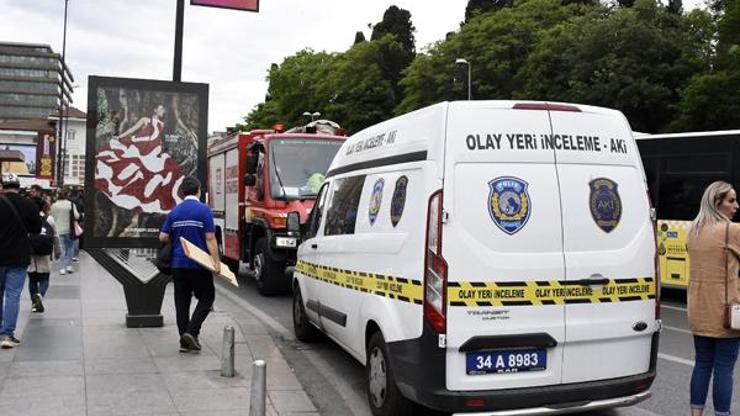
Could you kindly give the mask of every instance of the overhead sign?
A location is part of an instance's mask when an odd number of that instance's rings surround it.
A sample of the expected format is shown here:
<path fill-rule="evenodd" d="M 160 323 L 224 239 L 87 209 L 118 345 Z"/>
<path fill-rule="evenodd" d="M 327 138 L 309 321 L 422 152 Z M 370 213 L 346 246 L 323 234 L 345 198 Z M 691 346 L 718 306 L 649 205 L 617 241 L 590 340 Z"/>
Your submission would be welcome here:
<path fill-rule="evenodd" d="M 191 5 L 225 8 L 238 10 L 258 12 L 259 8 L 259 0 L 191 0 Z"/>

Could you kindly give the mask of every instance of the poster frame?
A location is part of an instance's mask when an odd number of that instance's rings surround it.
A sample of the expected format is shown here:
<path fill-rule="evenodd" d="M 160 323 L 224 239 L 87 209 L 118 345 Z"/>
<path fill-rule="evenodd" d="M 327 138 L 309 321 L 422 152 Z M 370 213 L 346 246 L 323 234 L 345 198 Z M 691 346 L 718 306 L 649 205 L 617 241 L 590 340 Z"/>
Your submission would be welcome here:
<path fill-rule="evenodd" d="M 207 170 L 208 97 L 210 85 L 202 83 L 193 83 L 146 79 L 109 77 L 91 75 L 88 79 L 88 108 L 86 126 L 86 136 L 85 187 L 86 191 L 84 196 L 85 212 L 88 219 L 84 225 L 84 244 L 86 248 L 159 248 L 161 244 L 156 237 L 94 237 L 94 230 L 95 222 L 89 219 L 95 218 L 95 169 L 97 144 L 96 135 L 96 124 L 98 120 L 97 95 L 98 88 L 116 88 L 145 90 L 168 93 L 195 94 L 199 101 L 198 152 L 196 165 L 197 175 L 202 187 L 206 187 Z M 203 189 L 201 200 L 205 194 Z"/>

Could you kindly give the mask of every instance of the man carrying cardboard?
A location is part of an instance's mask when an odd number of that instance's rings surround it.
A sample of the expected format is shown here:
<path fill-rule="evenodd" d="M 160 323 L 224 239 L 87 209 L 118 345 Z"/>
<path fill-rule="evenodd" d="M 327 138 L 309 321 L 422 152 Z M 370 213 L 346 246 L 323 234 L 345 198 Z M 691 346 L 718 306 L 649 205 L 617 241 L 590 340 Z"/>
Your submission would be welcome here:
<path fill-rule="evenodd" d="M 175 290 L 176 319 L 180 337 L 180 352 L 196 352 L 202 350 L 198 337 L 203 323 L 210 311 L 214 301 L 215 291 L 212 272 L 219 273 L 220 265 L 213 215 L 210 207 L 200 202 L 201 184 L 196 178 L 188 177 L 183 180 L 180 189 L 186 198 L 168 214 L 159 235 L 160 241 L 164 243 L 171 242 L 172 248 L 171 266 Z M 206 269 L 186 256 L 180 241 L 181 237 L 210 254 L 213 260 L 214 267 L 213 271 Z M 193 294 L 198 301 L 191 317 L 190 315 L 190 304 Z"/>

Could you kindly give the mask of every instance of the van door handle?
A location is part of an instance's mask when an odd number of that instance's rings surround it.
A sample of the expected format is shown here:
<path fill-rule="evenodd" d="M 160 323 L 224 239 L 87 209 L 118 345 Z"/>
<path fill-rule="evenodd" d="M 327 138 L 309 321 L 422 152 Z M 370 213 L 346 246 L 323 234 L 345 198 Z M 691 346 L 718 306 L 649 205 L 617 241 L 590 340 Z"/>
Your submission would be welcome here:
<path fill-rule="evenodd" d="M 311 248 L 313 249 L 317 249 L 318 247 L 318 245 L 316 244 L 311 244 Z"/>
<path fill-rule="evenodd" d="M 606 285 L 609 283 L 610 279 L 606 278 L 589 278 L 587 279 L 581 279 L 574 282 L 578 284 L 578 285 L 585 286 L 593 286 Z"/>

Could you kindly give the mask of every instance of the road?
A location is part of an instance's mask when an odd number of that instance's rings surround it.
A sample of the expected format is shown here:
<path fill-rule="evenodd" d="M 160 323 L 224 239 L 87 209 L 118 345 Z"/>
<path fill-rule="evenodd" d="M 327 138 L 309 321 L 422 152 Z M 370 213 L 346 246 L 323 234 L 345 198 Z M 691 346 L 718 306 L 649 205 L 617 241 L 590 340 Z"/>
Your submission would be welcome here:
<path fill-rule="evenodd" d="M 292 297 L 288 295 L 268 298 L 259 295 L 253 281 L 242 266 L 239 289 L 222 284 L 230 293 L 229 298 L 242 300 L 242 305 L 260 318 L 270 329 L 271 334 L 277 341 L 280 348 L 322 416 L 371 416 L 366 397 L 364 375 L 364 367 L 329 339 L 311 344 L 304 344 L 294 339 L 292 331 Z M 586 416 L 672 416 L 689 414 L 689 382 L 692 370 L 693 350 L 692 338 L 688 330 L 684 292 L 677 290 L 664 290 L 661 311 L 664 327 L 661 338 L 657 378 L 652 388 L 653 396 L 648 400 L 634 407 L 582 414 Z M 736 395 L 731 413 L 740 414 L 740 398 Z M 418 408 L 415 413 L 420 416 L 437 415 L 426 409 Z M 736 378 L 734 392 L 740 392 L 740 378 Z M 711 392 L 706 414 L 712 414 Z"/>

